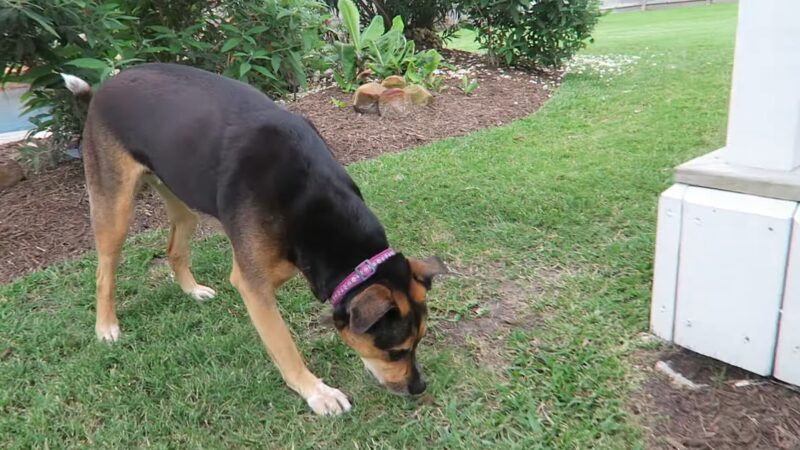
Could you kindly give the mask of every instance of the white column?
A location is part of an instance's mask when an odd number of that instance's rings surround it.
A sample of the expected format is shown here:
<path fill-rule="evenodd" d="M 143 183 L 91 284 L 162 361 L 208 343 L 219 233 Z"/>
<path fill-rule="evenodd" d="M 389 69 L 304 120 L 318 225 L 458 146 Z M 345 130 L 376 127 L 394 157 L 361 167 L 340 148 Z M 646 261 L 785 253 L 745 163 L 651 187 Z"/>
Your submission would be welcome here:
<path fill-rule="evenodd" d="M 729 163 L 756 168 L 789 171 L 800 166 L 800 0 L 740 0 L 726 150 L 725 158 Z"/>
<path fill-rule="evenodd" d="M 782 380 L 800 385 L 800 194 L 800 0 L 740 0 L 726 147 L 676 167 L 675 185 L 664 193 L 660 199 L 650 328 L 657 335 L 700 353 L 763 375 L 773 375 Z"/>

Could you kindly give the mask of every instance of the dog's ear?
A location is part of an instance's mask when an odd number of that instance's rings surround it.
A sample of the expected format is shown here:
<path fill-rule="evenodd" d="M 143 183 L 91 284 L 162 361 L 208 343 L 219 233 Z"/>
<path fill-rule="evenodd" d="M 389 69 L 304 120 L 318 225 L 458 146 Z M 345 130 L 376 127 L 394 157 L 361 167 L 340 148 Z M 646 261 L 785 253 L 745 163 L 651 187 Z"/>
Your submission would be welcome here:
<path fill-rule="evenodd" d="M 409 259 L 409 262 L 413 278 L 425 287 L 425 289 L 429 290 L 431 289 L 432 281 L 435 276 L 449 273 L 448 269 L 439 257 L 433 256 L 423 259 Z"/>
<path fill-rule="evenodd" d="M 382 285 L 374 284 L 363 291 L 352 299 L 349 306 L 350 326 L 351 331 L 358 334 L 363 334 L 383 317 L 389 311 L 396 306 L 389 289 Z"/>

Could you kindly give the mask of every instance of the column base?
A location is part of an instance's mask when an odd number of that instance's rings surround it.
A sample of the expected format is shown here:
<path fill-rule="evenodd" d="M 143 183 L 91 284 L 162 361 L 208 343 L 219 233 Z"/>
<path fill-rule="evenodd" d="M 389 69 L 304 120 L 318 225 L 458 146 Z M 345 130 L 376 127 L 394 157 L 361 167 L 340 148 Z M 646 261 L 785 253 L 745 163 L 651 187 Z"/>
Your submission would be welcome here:
<path fill-rule="evenodd" d="M 651 327 L 654 334 L 681 346 L 761 375 L 773 375 L 787 382 L 800 385 L 800 227 L 798 202 L 677 183 L 663 193 L 659 203 L 654 282 L 651 315 Z"/>

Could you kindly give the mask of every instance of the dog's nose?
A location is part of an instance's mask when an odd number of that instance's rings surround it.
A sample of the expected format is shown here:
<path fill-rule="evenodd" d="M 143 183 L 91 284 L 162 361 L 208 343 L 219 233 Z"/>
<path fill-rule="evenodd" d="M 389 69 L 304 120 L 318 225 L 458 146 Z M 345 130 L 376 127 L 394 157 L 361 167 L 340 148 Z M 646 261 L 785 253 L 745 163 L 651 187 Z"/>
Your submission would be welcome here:
<path fill-rule="evenodd" d="M 426 384 L 424 380 L 420 377 L 416 379 L 409 385 L 408 390 L 411 395 L 418 395 L 423 393 L 426 389 Z"/>

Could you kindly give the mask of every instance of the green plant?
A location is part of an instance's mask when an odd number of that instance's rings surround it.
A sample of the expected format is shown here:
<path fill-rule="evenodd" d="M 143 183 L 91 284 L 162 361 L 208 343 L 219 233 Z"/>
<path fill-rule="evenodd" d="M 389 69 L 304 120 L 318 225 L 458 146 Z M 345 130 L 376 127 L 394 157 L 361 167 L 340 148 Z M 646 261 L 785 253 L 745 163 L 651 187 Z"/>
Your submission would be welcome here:
<path fill-rule="evenodd" d="M 280 95 L 306 86 L 309 71 L 324 68 L 322 50 L 324 44 L 321 36 L 324 30 L 326 17 L 324 4 L 315 0 L 295 0 L 289 1 L 272 0 L 255 2 L 234 1 L 222 3 L 217 9 L 198 18 L 195 23 L 178 30 L 160 25 L 150 25 L 143 30 L 145 46 L 142 50 L 155 60 L 181 62 L 212 71 L 253 84 L 265 92 Z M 213 20 L 215 15 L 221 15 L 225 20 Z"/>
<path fill-rule="evenodd" d="M 444 84 L 445 79 L 440 76 L 434 76 L 431 81 L 426 84 L 429 89 L 433 91 L 438 92 L 446 91 L 448 88 L 448 86 Z"/>
<path fill-rule="evenodd" d="M 356 4 L 363 18 L 368 18 L 381 15 L 386 23 L 396 16 L 404 17 L 408 30 L 423 29 L 433 31 L 438 27 L 447 27 L 447 15 L 460 7 L 460 2 L 453 0 L 356 0 Z M 330 0 L 329 5 L 333 7 L 336 3 Z M 369 25 L 367 20 L 363 25 Z"/>
<path fill-rule="evenodd" d="M 278 96 L 304 88 L 309 72 L 326 69 L 322 36 L 328 16 L 324 4 L 316 0 L 278 0 L 211 2 L 195 0 L 122 0 L 107 2 L 96 0 L 0 0 L 0 82 L 30 83 L 32 89 L 24 98 L 26 109 L 40 111 L 32 120 L 37 131 L 51 130 L 52 136 L 50 148 L 58 149 L 80 132 L 82 117 L 77 112 L 74 99 L 65 92 L 58 72 L 73 73 L 96 85 L 123 68 L 144 61 L 171 62 L 186 64 L 229 76 L 252 84 L 266 93 Z M 57 154 L 51 158 L 38 158 L 43 161 L 57 161 Z"/>
<path fill-rule="evenodd" d="M 31 89 L 23 97 L 27 112 L 36 111 L 31 119 L 36 131 L 50 130 L 52 134 L 51 142 L 44 142 L 23 152 L 37 169 L 53 165 L 63 159 L 64 146 L 80 132 L 82 117 L 73 97 L 60 87 L 64 85 L 58 73 L 66 71 L 77 74 L 95 84 L 110 76 L 115 70 L 139 60 L 135 58 L 129 58 L 137 44 L 127 32 L 136 19 L 118 8 L 118 4 L 87 0 L 0 0 L 0 85 L 9 82 L 29 84 Z"/>
<path fill-rule="evenodd" d="M 559 66 L 586 45 L 587 41 L 591 41 L 591 34 L 600 16 L 598 0 L 539 0 L 534 2 L 515 0 L 467 0 L 464 6 L 470 22 L 477 29 L 479 44 L 486 50 L 493 63 L 538 67 L 554 67 Z"/>
<path fill-rule="evenodd" d="M 334 106 L 340 109 L 345 109 L 349 107 L 350 105 L 346 102 L 340 100 L 334 97 L 331 97 L 331 101 Z"/>
<path fill-rule="evenodd" d="M 405 77 L 410 81 L 414 83 L 421 83 L 431 87 L 441 81 L 441 77 L 438 77 L 435 72 L 440 66 L 442 61 L 442 57 L 440 53 L 434 49 L 429 50 L 415 54 L 409 61 L 405 73 Z"/>
<path fill-rule="evenodd" d="M 467 75 L 463 75 L 461 82 L 461 88 L 464 95 L 468 96 L 477 89 L 478 85 L 477 79 L 470 79 Z"/>
<path fill-rule="evenodd" d="M 383 16 L 375 16 L 367 27 L 362 31 L 360 27 L 359 12 L 352 0 L 339 0 L 338 6 L 341 14 L 348 42 L 335 42 L 338 57 L 344 78 L 349 81 L 355 80 L 358 73 L 365 68 L 369 68 L 380 76 L 395 74 L 407 56 L 413 55 L 414 49 L 414 42 L 407 42 L 402 34 L 403 24 L 401 17 L 395 17 L 392 22 L 392 26 L 389 31 L 385 31 Z"/>
<path fill-rule="evenodd" d="M 403 34 L 404 28 L 403 20 L 399 15 L 393 18 L 391 28 L 386 32 L 383 16 L 374 16 L 367 27 L 361 30 L 360 25 L 359 12 L 352 0 L 339 0 L 338 7 L 343 20 L 347 42 L 338 41 L 333 44 L 337 47 L 336 59 L 342 69 L 335 77 L 340 86 L 346 90 L 351 89 L 359 72 L 367 68 L 375 75 L 382 78 L 392 75 L 403 75 L 411 82 L 431 82 L 435 71 L 441 62 L 441 55 L 435 50 L 417 53 L 414 42 L 407 40 Z"/>

